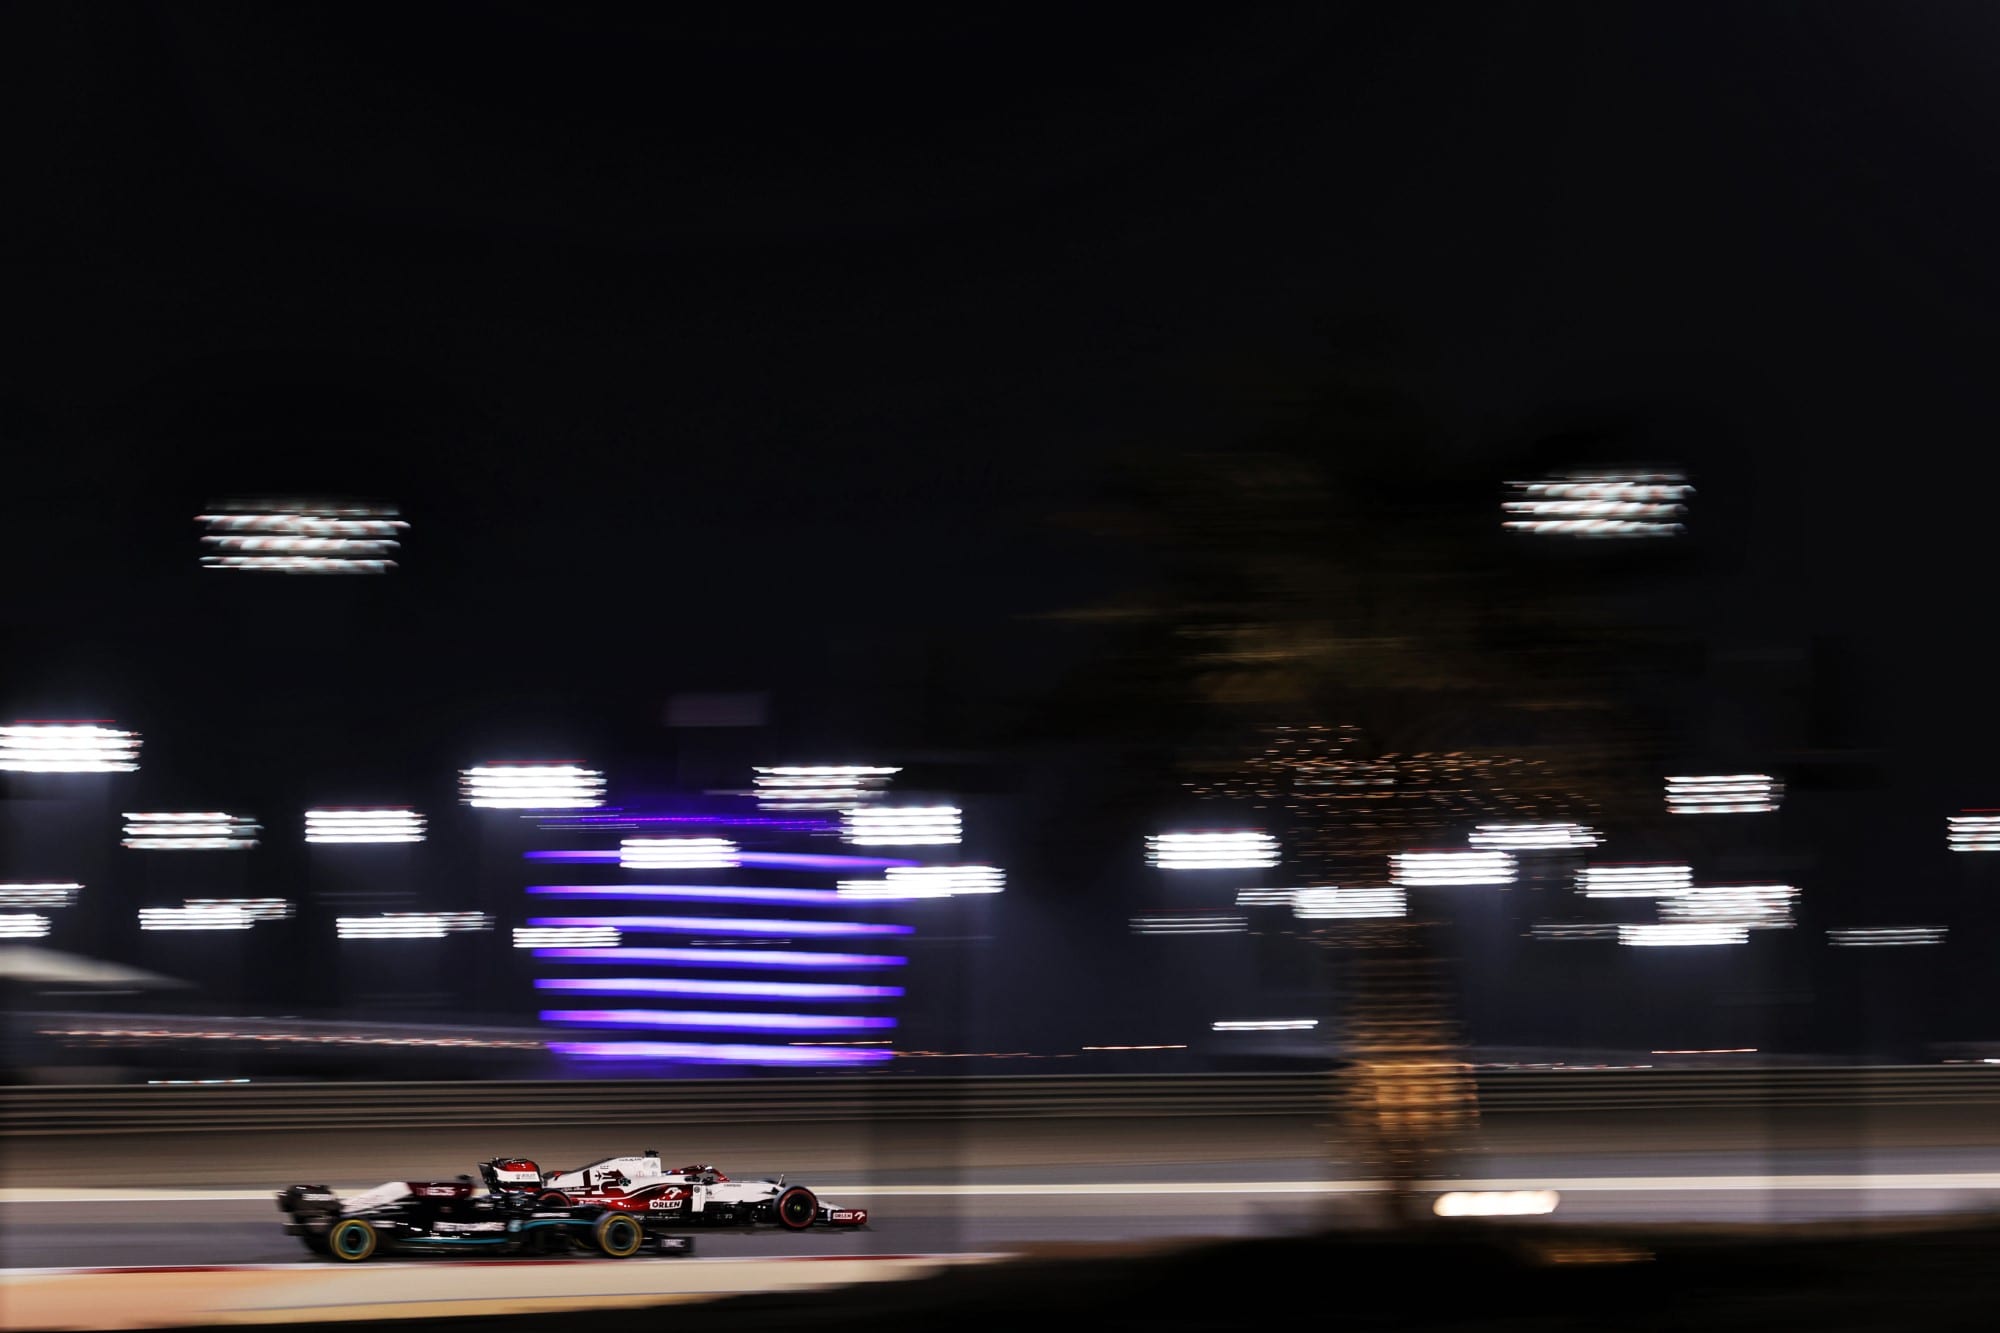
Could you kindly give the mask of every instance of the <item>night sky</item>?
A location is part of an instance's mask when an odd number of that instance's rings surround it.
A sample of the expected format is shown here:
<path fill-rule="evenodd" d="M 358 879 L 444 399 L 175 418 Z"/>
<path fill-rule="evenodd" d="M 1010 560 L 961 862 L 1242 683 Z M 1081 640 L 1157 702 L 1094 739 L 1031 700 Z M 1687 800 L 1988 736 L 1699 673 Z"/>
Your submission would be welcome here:
<path fill-rule="evenodd" d="M 1866 755 L 1869 783 L 1801 799 L 1822 898 L 1859 922 L 1957 888 L 1943 814 L 1996 804 L 1989 512 L 2000 478 L 1994 381 L 2000 20 L 1987 5 L 1333 5 L 1226 7 L 1197 20 L 1018 6 L 869 25 L 848 14 L 443 4 L 12 6 L 0 20 L 9 87 L 6 323 L 13 336 L 0 378 L 9 644 L 0 672 L 10 716 L 115 718 L 146 733 L 144 790 L 161 805 L 339 802 L 422 781 L 441 806 L 456 766 L 511 751 L 607 758 L 672 749 L 660 710 L 675 690 L 772 690 L 781 742 L 801 749 L 993 741 L 977 722 L 1067 671 L 1063 636 L 1025 617 L 1116 590 L 1110 558 L 1054 523 L 1124 451 L 1246 439 L 1329 363 L 1360 354 L 1390 366 L 1461 475 L 1491 475 L 1547 433 L 1599 421 L 1691 470 L 1703 580 L 1649 609 L 1691 623 L 1720 663 L 1771 654 L 1840 662 L 1835 701 L 1791 744 Z M 394 500 L 411 522 L 401 570 L 385 579 L 262 579 L 199 572 L 195 516 L 209 497 L 307 489 Z M 1741 727 L 1721 704 L 1699 726 Z"/>

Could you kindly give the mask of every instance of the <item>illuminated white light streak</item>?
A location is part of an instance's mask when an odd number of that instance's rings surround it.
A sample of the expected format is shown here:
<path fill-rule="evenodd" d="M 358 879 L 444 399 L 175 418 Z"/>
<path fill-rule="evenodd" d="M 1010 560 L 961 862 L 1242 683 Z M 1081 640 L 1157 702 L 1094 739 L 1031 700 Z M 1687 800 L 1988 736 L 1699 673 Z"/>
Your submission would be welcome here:
<path fill-rule="evenodd" d="M 1134 933 L 1144 935 L 1167 935 L 1245 933 L 1248 927 L 1247 917 L 1219 914 L 1175 914 L 1136 917 L 1131 919 L 1131 927 Z"/>
<path fill-rule="evenodd" d="M 1440 1217 L 1532 1216 L 1554 1213 L 1561 1197 L 1553 1190 L 1534 1191 L 1454 1191 L 1440 1195 L 1433 1203 L 1433 1213 Z"/>
<path fill-rule="evenodd" d="M 838 893 L 845 897 L 890 901 L 1001 893 L 1004 888 L 1005 873 L 995 867 L 969 865 L 965 866 L 936 866 L 892 867 L 886 870 L 884 880 L 843 880 L 838 883 Z"/>
<path fill-rule="evenodd" d="M 481 765 L 461 771 L 461 800 L 472 807 L 538 810 L 597 807 L 603 804 L 605 785 L 603 773 L 566 762 L 524 762 Z"/>
<path fill-rule="evenodd" d="M 156 850 L 239 850 L 256 847 L 261 827 L 249 818 L 218 812 L 126 812 L 122 845 L 129 849 Z"/>
<path fill-rule="evenodd" d="M 0 771 L 54 773 L 135 772 L 141 740 L 138 734 L 93 723 L 45 723 L 19 722 L 0 727 Z"/>
<path fill-rule="evenodd" d="M 215 512 L 196 516 L 204 525 L 202 566 L 209 569 L 298 574 L 381 574 L 397 567 L 394 556 L 408 523 L 399 519 L 393 506 L 341 504 L 317 499 L 228 502 L 212 506 Z"/>
<path fill-rule="evenodd" d="M 18 883 L 0 884 L 0 908 L 33 907 L 59 908 L 72 905 L 83 886 L 79 883 L 61 882 L 44 883 Z"/>
<path fill-rule="evenodd" d="M 1212 1031 L 1223 1032 L 1301 1031 L 1317 1028 L 1319 1019 L 1300 1019 L 1216 1020 L 1211 1025 Z"/>
<path fill-rule="evenodd" d="M 36 913 L 0 913 L 0 939 L 15 939 L 42 938 L 49 935 L 51 928 L 50 918 Z"/>
<path fill-rule="evenodd" d="M 152 907 L 139 909 L 138 918 L 141 931 L 238 931 L 251 929 L 256 922 L 251 913 L 239 906 L 222 904 L 195 905 L 188 904 L 178 907 Z"/>
<path fill-rule="evenodd" d="M 1414 851 L 1391 855 L 1391 880 L 1397 885 L 1411 887 L 1462 885 L 1500 885 L 1515 882 L 1517 865 L 1512 855 L 1499 851 Z"/>
<path fill-rule="evenodd" d="M 1955 852 L 2000 852 L 2000 813 L 1965 812 L 1959 815 L 1948 817 L 1948 847 Z"/>
<path fill-rule="evenodd" d="M 1293 906 L 1299 890 L 1287 888 L 1252 888 L 1238 889 L 1235 900 L 1235 906 Z"/>
<path fill-rule="evenodd" d="M 739 865 L 737 844 L 727 839 L 708 837 L 663 838 L 657 837 L 623 838 L 620 851 L 620 866 L 629 869 L 733 869 Z"/>
<path fill-rule="evenodd" d="M 1689 923 L 1622 924 L 1617 928 L 1620 945 L 1648 947 L 1690 947 L 1745 944 L 1748 939 L 1748 926 L 1734 924 Z"/>
<path fill-rule="evenodd" d="M 490 916 L 475 912 L 442 912 L 438 913 L 406 912 L 363 917 L 340 917 L 335 921 L 339 939 L 441 939 L 447 934 L 491 929 Z"/>
<path fill-rule="evenodd" d="M 1665 779 L 1668 812 L 1676 814 L 1714 814 L 1765 813 L 1777 810 L 1783 786 L 1767 774 L 1741 774 L 1737 775 L 1671 776 Z"/>
<path fill-rule="evenodd" d="M 1300 919 L 1376 919 L 1399 918 L 1407 915 L 1407 899 L 1403 888 L 1382 886 L 1308 888 L 1297 890 L 1294 900 L 1294 913 Z"/>
<path fill-rule="evenodd" d="M 1620 926 L 1616 923 L 1576 922 L 1546 922 L 1530 925 L 1530 936 L 1535 939 L 1552 940 L 1597 939 L 1618 939 Z"/>
<path fill-rule="evenodd" d="M 514 927 L 512 934 L 513 948 L 569 947 L 574 948 L 612 948 L 620 945 L 622 937 L 615 927 L 529 927 Z"/>
<path fill-rule="evenodd" d="M 249 898 L 191 898 L 184 901 L 188 908 L 229 908 L 244 912 L 253 922 L 291 919 L 294 911 L 293 904 L 285 899 L 266 897 Z"/>
<path fill-rule="evenodd" d="M 882 846 L 958 844 L 961 840 L 961 811 L 951 806 L 917 807 L 875 807 L 861 806 L 842 811 L 842 839 L 849 844 Z"/>
<path fill-rule="evenodd" d="M 1661 901 L 1661 917 L 1667 921 L 1699 921 L 1742 925 L 1754 928 L 1786 928 L 1792 924 L 1791 910 L 1799 892 L 1795 887 L 1782 885 L 1715 885 L 1697 886 Z"/>
<path fill-rule="evenodd" d="M 1503 501 L 1504 527 L 1511 531 L 1593 538 L 1656 538 L 1677 536 L 1684 531 L 1685 502 L 1693 489 L 1679 473 L 1598 472 L 1577 472 L 1544 480 L 1507 482 L 1508 499 Z"/>
<path fill-rule="evenodd" d="M 1837 947 L 1896 947 L 1934 945 L 1943 943 L 1949 929 L 1944 927 L 1913 926 L 1905 927 L 1837 928 L 1828 931 L 1830 945 Z"/>
<path fill-rule="evenodd" d="M 1147 836 L 1147 862 L 1163 870 L 1190 871 L 1268 868 L 1280 863 L 1279 841 L 1272 835 L 1254 829 L 1195 832 L 1173 832 Z"/>
<path fill-rule="evenodd" d="M 1602 836 L 1588 827 L 1572 823 L 1551 823 L 1547 824 L 1499 824 L 1478 826 L 1467 838 L 1471 846 L 1478 848 L 1518 851 L 1577 849 L 1594 846 L 1602 842 Z"/>
<path fill-rule="evenodd" d="M 1577 887 L 1584 896 L 1594 898 L 1660 898 L 1683 894 L 1692 888 L 1692 869 L 1689 865 L 1657 863 L 1633 863 L 1589 866 L 1577 872 Z"/>
<path fill-rule="evenodd" d="M 901 771 L 899 767 L 854 765 L 794 765 L 753 767 L 753 791 L 762 809 L 784 810 L 840 809 L 879 798 L 889 778 Z"/>
<path fill-rule="evenodd" d="M 367 844 L 412 843 L 425 841 L 426 823 L 424 816 L 406 807 L 367 808 L 342 807 L 311 809 L 305 811 L 305 840 L 309 843 L 332 844 Z"/>

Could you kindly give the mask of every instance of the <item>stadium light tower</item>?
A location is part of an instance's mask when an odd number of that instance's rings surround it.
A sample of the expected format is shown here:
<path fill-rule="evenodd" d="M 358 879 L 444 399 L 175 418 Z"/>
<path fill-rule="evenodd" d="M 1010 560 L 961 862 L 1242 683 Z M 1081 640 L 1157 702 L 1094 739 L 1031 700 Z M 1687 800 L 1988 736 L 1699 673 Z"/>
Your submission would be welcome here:
<path fill-rule="evenodd" d="M 99 722 L 43 722 L 19 721 L 0 728 L 0 771 L 51 773 L 100 773 L 137 771 L 140 739 L 137 733 L 121 730 Z"/>
<path fill-rule="evenodd" d="M 196 520 L 204 525 L 202 565 L 205 569 L 294 574 L 383 574 L 398 567 L 392 557 L 408 524 L 398 518 L 394 505 L 360 504 L 321 499 L 259 499 L 216 502 Z"/>

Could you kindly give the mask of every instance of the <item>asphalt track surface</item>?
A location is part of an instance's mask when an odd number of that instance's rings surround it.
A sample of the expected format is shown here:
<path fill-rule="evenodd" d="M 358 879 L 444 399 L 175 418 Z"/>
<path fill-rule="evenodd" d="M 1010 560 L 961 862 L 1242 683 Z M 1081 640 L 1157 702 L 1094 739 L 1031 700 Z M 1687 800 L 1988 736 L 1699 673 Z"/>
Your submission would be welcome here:
<path fill-rule="evenodd" d="M 130 1140 L 38 1138 L 8 1142 L 0 1178 L 0 1267 L 11 1269 L 296 1264 L 310 1256 L 281 1230 L 273 1193 L 291 1182 L 325 1183 L 346 1192 L 392 1179 L 449 1178 L 500 1152 L 525 1152 L 552 1168 L 657 1146 L 672 1159 L 710 1161 L 738 1176 L 784 1173 L 835 1201 L 868 1207 L 872 1221 L 864 1231 L 696 1231 L 702 1258 L 936 1254 L 1007 1251 L 1070 1243 L 1281 1234 L 1330 1223 L 1366 1224 L 1373 1216 L 1372 1183 L 1321 1123 L 1266 1117 L 1235 1120 L 852 1126 L 721 1126 L 666 1134 L 634 1129 L 634 1142 L 606 1142 L 602 1133 L 536 1133 L 531 1144 L 453 1133 L 289 1130 L 250 1136 L 199 1135 Z M 1984 1114 L 1937 1113 L 1922 1107 L 1854 1115 L 1495 1117 L 1455 1159 L 1437 1189 L 1556 1189 L 1562 1197 L 1554 1221 L 1782 1223 L 2000 1209 L 2000 1125 Z"/>

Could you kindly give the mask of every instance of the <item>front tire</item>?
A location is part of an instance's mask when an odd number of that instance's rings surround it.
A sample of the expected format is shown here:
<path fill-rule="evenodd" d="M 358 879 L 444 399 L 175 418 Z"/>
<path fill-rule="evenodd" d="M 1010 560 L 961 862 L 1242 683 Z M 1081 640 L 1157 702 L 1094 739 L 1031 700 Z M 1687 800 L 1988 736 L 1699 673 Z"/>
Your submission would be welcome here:
<path fill-rule="evenodd" d="M 328 1234 L 326 1240 L 328 1251 L 334 1258 L 346 1262 L 360 1262 L 372 1256 L 378 1246 L 378 1233 L 370 1223 L 361 1218 L 348 1218 L 336 1224 Z"/>
<path fill-rule="evenodd" d="M 593 1236 L 600 1250 L 609 1257 L 623 1259 L 637 1254 L 644 1244 L 644 1230 L 636 1220 L 626 1214 L 613 1212 L 606 1215 L 598 1221 L 593 1229 Z"/>
<path fill-rule="evenodd" d="M 802 1231 L 811 1227 L 818 1216 L 818 1206 L 816 1198 L 810 1190 L 800 1186 L 794 1186 L 783 1191 L 774 1202 L 773 1212 L 778 1222 L 788 1230 Z"/>

